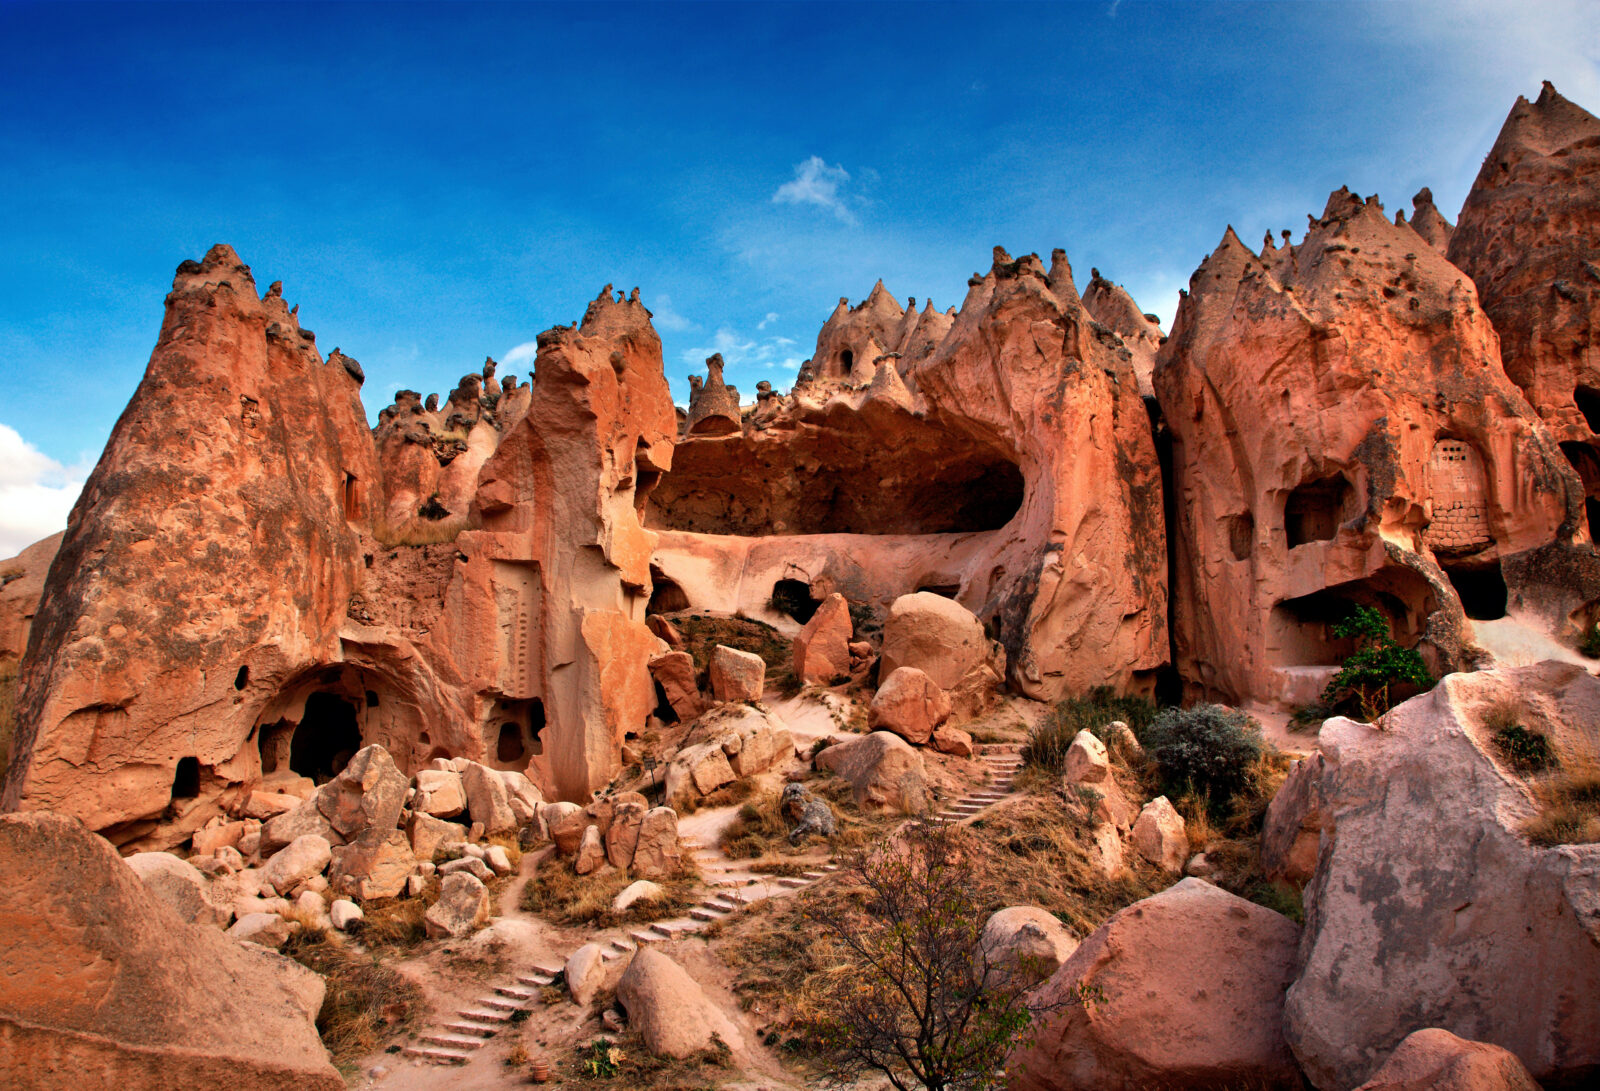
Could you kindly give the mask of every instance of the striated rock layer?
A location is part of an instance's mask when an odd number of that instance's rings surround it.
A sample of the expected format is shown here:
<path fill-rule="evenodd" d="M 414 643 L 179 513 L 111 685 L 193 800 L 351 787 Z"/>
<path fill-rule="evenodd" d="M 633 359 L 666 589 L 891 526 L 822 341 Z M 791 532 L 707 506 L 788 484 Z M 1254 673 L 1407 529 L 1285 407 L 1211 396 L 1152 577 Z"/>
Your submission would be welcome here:
<path fill-rule="evenodd" d="M 1193 277 L 1153 377 L 1171 442 L 1175 551 L 1173 633 L 1176 667 L 1195 693 L 1228 699 L 1259 698 L 1302 704 L 1314 699 L 1353 645 L 1329 631 L 1357 602 L 1381 610 L 1404 645 L 1420 645 L 1436 674 L 1471 663 L 1469 616 L 1492 618 L 1519 604 L 1502 563 L 1573 535 L 1577 482 L 1548 431 L 1500 366 L 1497 339 L 1469 280 L 1408 226 L 1386 220 L 1378 203 L 1339 190 L 1301 243 L 1256 256 L 1230 231 Z"/>

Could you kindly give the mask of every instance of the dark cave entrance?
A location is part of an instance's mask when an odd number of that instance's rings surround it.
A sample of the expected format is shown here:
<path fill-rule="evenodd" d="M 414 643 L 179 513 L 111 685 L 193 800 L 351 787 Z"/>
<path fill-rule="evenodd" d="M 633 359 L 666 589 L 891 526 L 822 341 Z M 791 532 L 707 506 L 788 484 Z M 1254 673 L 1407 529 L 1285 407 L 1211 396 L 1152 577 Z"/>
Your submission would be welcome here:
<path fill-rule="evenodd" d="M 363 745 L 355 707 L 348 701 L 334 693 L 316 692 L 307 699 L 303 716 L 298 726 L 294 728 L 289 750 L 289 766 L 291 770 L 320 784 L 336 776 Z"/>
<path fill-rule="evenodd" d="M 175 770 L 171 796 L 174 801 L 197 798 L 200 790 L 200 769 L 198 758 L 193 756 L 187 756 L 180 759 Z"/>
<path fill-rule="evenodd" d="M 1498 563 L 1479 566 L 1443 566 L 1446 575 L 1460 600 L 1467 618 L 1474 620 L 1495 620 L 1505 617 L 1508 600 L 1508 589 Z"/>
<path fill-rule="evenodd" d="M 1284 523 L 1289 548 L 1316 541 L 1332 540 L 1336 535 L 1340 525 L 1348 516 L 1353 494 L 1352 486 L 1340 474 L 1304 483 L 1292 491 L 1286 501 Z"/>
<path fill-rule="evenodd" d="M 1355 605 L 1373 607 L 1385 617 L 1396 640 L 1405 647 L 1414 647 L 1424 632 L 1427 618 L 1437 607 L 1437 596 L 1430 584 L 1419 574 L 1407 568 L 1388 567 L 1369 577 L 1330 587 L 1307 595 L 1279 602 L 1271 612 L 1271 633 L 1277 649 L 1271 654 L 1275 666 L 1338 666 L 1358 649 L 1354 639 L 1333 636 L 1333 626 L 1349 617 Z"/>
<path fill-rule="evenodd" d="M 807 582 L 788 578 L 778 580 L 774 585 L 770 599 L 770 605 L 777 612 L 784 614 L 802 625 L 808 623 L 815 614 L 821 604 L 812 597 L 811 585 Z"/>
<path fill-rule="evenodd" d="M 1591 540 L 1600 546 L 1600 455 L 1591 444 L 1577 442 L 1562 442 L 1559 448 L 1578 474 L 1585 493 L 1584 501 L 1585 515 Z"/>
<path fill-rule="evenodd" d="M 499 713 L 499 727 L 493 738 L 494 760 L 498 767 L 524 771 L 532 757 L 543 755 L 542 733 L 546 722 L 542 699 L 535 699 L 503 703 Z"/>
<path fill-rule="evenodd" d="M 664 574 L 659 567 L 652 565 L 650 571 L 653 589 L 645 611 L 647 615 L 654 614 L 672 613 L 689 609 L 690 603 L 687 595 L 680 584 Z"/>
<path fill-rule="evenodd" d="M 1600 390 L 1584 386 L 1577 386 L 1574 392 L 1574 401 L 1585 419 L 1591 432 L 1600 434 Z"/>

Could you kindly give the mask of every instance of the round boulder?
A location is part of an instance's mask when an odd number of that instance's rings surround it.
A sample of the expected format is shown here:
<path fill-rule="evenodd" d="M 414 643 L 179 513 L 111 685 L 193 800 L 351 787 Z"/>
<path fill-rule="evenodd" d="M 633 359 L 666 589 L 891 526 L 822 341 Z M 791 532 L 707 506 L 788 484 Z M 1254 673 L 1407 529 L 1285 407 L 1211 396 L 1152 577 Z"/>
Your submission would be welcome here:
<path fill-rule="evenodd" d="M 883 630 L 883 642 L 879 666 L 880 676 L 887 676 L 901 667 L 910 666 L 922 670 L 943 690 L 953 689 L 971 668 L 984 661 L 988 652 L 988 643 L 982 624 L 975 615 L 955 601 L 930 592 L 918 592 L 897 598 L 890 608 Z"/>

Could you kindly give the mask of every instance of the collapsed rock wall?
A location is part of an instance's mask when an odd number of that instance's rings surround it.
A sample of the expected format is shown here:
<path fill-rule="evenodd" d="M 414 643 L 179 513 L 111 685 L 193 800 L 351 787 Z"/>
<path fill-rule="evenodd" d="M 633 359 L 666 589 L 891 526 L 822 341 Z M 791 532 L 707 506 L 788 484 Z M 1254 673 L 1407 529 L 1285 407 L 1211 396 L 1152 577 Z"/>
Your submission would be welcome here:
<path fill-rule="evenodd" d="M 1196 273 L 1153 377 L 1172 447 L 1176 550 L 1173 634 L 1177 669 L 1196 691 L 1229 699 L 1252 697 L 1303 703 L 1316 697 L 1333 668 L 1353 650 L 1328 632 L 1353 601 L 1378 607 L 1407 646 L 1422 641 L 1436 672 L 1461 667 L 1471 635 L 1453 579 L 1498 578 L 1502 560 L 1572 533 L 1575 485 L 1571 470 L 1536 415 L 1500 367 L 1496 334 L 1479 306 L 1472 283 L 1409 227 L 1386 220 L 1378 203 L 1340 190 L 1301 242 L 1258 258 L 1230 231 Z"/>

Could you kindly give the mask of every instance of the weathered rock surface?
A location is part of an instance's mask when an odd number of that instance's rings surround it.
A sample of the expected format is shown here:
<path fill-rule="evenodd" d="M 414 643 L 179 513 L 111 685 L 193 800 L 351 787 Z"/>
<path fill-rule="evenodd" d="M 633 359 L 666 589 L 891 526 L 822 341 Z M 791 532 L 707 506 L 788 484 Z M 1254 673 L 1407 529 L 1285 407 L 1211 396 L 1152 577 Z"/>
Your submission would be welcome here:
<path fill-rule="evenodd" d="M 1464 1040 L 1444 1030 L 1427 1028 L 1408 1035 L 1381 1068 L 1355 1091 L 1538 1091 L 1539 1087 L 1515 1055 L 1497 1046 Z"/>
<path fill-rule="evenodd" d="M 368 830 L 389 831 L 396 827 L 409 785 L 408 777 L 398 770 L 388 752 L 380 745 L 370 745 L 358 751 L 340 773 L 316 794 L 317 804 L 331 826 L 347 841 Z"/>
<path fill-rule="evenodd" d="M 896 735 L 885 731 L 874 731 L 865 736 L 834 744 L 821 751 L 814 759 L 817 768 L 831 772 L 851 784 L 853 800 L 859 807 L 919 814 L 928 808 L 927 786 L 922 758 L 907 742 Z"/>
<path fill-rule="evenodd" d="M 1319 1088 L 1360 1084 L 1412 1030 L 1426 1026 L 1507 1048 L 1542 1082 L 1555 1085 L 1592 1080 L 1600 1061 L 1600 844 L 1541 848 L 1527 843 L 1518 827 L 1536 812 L 1527 784 L 1497 760 L 1485 714 L 1505 702 L 1522 710 L 1522 726 L 1543 733 L 1572 766 L 1600 759 L 1600 681 L 1573 666 L 1548 662 L 1529 667 L 1448 676 L 1433 690 L 1393 709 L 1383 731 L 1340 718 L 1326 721 L 1318 741 L 1326 762 L 1320 789 L 1328 828 L 1313 880 L 1305 889 L 1306 925 L 1299 976 L 1287 994 L 1286 1034 L 1308 1076 Z"/>
<path fill-rule="evenodd" d="M 708 668 L 710 686 L 716 699 L 725 702 L 760 701 L 763 692 L 766 665 L 761 656 L 718 644 L 713 651 Z"/>
<path fill-rule="evenodd" d="M 897 668 L 882 681 L 871 702 L 868 717 L 869 729 L 890 731 L 914 745 L 925 745 L 950 713 L 950 700 L 942 689 L 926 673 L 915 667 L 903 666 Z"/>
<path fill-rule="evenodd" d="M 59 533 L 30 545 L 15 557 L 0 560 L 0 664 L 17 663 L 24 653 L 51 563 L 59 550 L 64 535 Z"/>
<path fill-rule="evenodd" d="M 1200 879 L 1188 878 L 1163 892 L 1120 911 L 1083 942 L 1039 992 L 1040 1000 L 1064 1005 L 1044 1018 L 1031 1045 L 1014 1053 L 1007 1063 L 1012 1087 L 1024 1091 L 1142 1091 L 1147 1088 L 1300 1087 L 1299 1071 L 1284 1039 L 1282 1016 L 1284 990 L 1293 976 L 1300 928 L 1283 916 L 1225 892 Z M 1071 1000 L 1073 986 L 1098 987 L 1096 1003 L 1086 1006 Z"/>
<path fill-rule="evenodd" d="M 885 622 L 879 674 L 887 680 L 901 667 L 912 667 L 921 671 L 942 690 L 953 688 L 970 669 L 987 657 L 988 644 L 981 622 L 967 609 L 949 598 L 928 592 L 920 592 L 895 599 Z"/>
<path fill-rule="evenodd" d="M 1260 854 L 1262 874 L 1271 879 L 1283 879 L 1302 884 L 1310 879 L 1316 866 L 1322 833 L 1327 823 L 1327 813 L 1321 796 L 1326 768 L 1323 755 L 1318 751 L 1295 763 L 1269 805 L 1263 823 Z"/>
<path fill-rule="evenodd" d="M 1569 535 L 1575 525 L 1574 476 L 1551 436 L 1500 366 L 1497 338 L 1469 280 L 1408 227 L 1388 221 L 1377 201 L 1339 190 L 1301 243 L 1257 257 L 1230 231 L 1196 272 L 1157 363 L 1154 383 L 1173 443 L 1177 505 L 1174 597 L 1193 606 L 1174 615 L 1176 667 L 1197 696 L 1307 704 L 1355 646 L 1328 633 L 1353 603 L 1378 608 L 1403 645 L 1419 647 L 1436 675 L 1464 664 L 1472 635 L 1450 575 L 1492 579 L 1497 563 Z M 1498 608 L 1474 602 L 1474 613 Z"/>
<path fill-rule="evenodd" d="M 393 828 L 385 830 L 375 828 L 365 832 L 354 841 L 333 850 L 329 868 L 332 890 L 364 900 L 396 897 L 404 890 L 406 881 L 416 870 L 417 860 L 405 833 Z"/>
<path fill-rule="evenodd" d="M 1094 320 L 1114 331 L 1130 354 L 1133 369 L 1142 397 L 1153 397 L 1152 374 L 1156 355 L 1164 336 L 1155 317 L 1142 312 L 1125 288 L 1102 277 L 1098 269 L 1092 269 L 1090 283 L 1082 298 L 1083 307 Z"/>
<path fill-rule="evenodd" d="M 459 937 L 468 933 L 488 920 L 490 903 L 488 892 L 482 881 L 471 874 L 456 872 L 444 876 L 441 881 L 439 899 L 426 911 L 424 919 L 426 932 L 430 938 Z"/>
<path fill-rule="evenodd" d="M 1050 912 L 1035 906 L 1015 906 L 996 911 L 985 923 L 979 942 L 984 964 L 1002 982 L 1033 984 L 1051 977 L 1078 947 L 1079 939 Z"/>
<path fill-rule="evenodd" d="M 447 770 L 423 769 L 416 774 L 416 796 L 413 802 L 413 811 L 440 819 L 454 818 L 466 811 L 466 798 L 459 773 L 453 769 Z"/>
<path fill-rule="evenodd" d="M 1185 823 L 1165 795 L 1160 796 L 1145 804 L 1133 825 L 1132 839 L 1134 847 L 1145 859 L 1172 874 L 1181 873 L 1190 853 Z"/>
<path fill-rule="evenodd" d="M 706 996 L 698 983 L 668 956 L 649 947 L 639 947 L 618 984 L 617 997 L 627 1012 L 629 1026 L 639 1032 L 649 1050 L 659 1056 L 682 1058 L 711 1046 L 714 1038 L 719 1038 L 732 1049 L 742 1049 L 743 1040 L 736 1027 Z"/>
<path fill-rule="evenodd" d="M 703 705 L 698 688 L 693 658 L 688 652 L 674 651 L 650 659 L 648 666 L 655 683 L 659 685 L 675 715 L 682 721 L 692 721 L 702 713 Z"/>
<path fill-rule="evenodd" d="M 328 1091 L 345 1087 L 313 1027 L 324 989 L 322 980 L 296 963 L 230 939 L 212 927 L 190 925 L 145 886 L 109 846 L 72 819 L 46 813 L 0 815 L 0 872 L 8 878 L 0 891 L 0 963 L 30 972 L 0 974 L 0 1085 L 62 1091 L 76 1091 L 106 1078 L 119 1087 L 145 1091 L 203 1084 L 263 1091 L 291 1086 Z"/>
<path fill-rule="evenodd" d="M 1082 729 L 1077 734 L 1068 749 L 1063 766 L 1063 782 L 1069 784 L 1097 784 L 1110 778 L 1109 759 L 1105 745 L 1089 729 Z"/>
<path fill-rule="evenodd" d="M 230 906 L 214 902 L 210 881 L 193 865 L 168 853 L 138 853 L 126 858 L 126 862 L 147 888 L 189 924 L 227 927 L 233 916 Z"/>
<path fill-rule="evenodd" d="M 299 837 L 269 858 L 261 869 L 261 880 L 281 894 L 285 894 L 302 882 L 324 871 L 332 859 L 331 847 L 326 839 L 314 834 Z"/>
<path fill-rule="evenodd" d="M 793 644 L 795 674 L 802 682 L 828 685 L 847 677 L 851 667 L 849 645 L 853 638 L 853 626 L 848 604 L 843 595 L 836 592 L 827 597 L 795 638 Z"/>
<path fill-rule="evenodd" d="M 594 997 L 603 983 L 605 972 L 601 946 L 596 943 L 587 943 L 580 947 L 569 956 L 564 965 L 564 980 L 573 1002 L 581 1006 L 587 1006 Z"/>
<path fill-rule="evenodd" d="M 677 873 L 681 870 L 682 848 L 679 840 L 677 812 L 670 807 L 657 807 L 647 811 L 641 823 L 630 868 L 633 875 L 647 879 L 663 878 Z"/>

